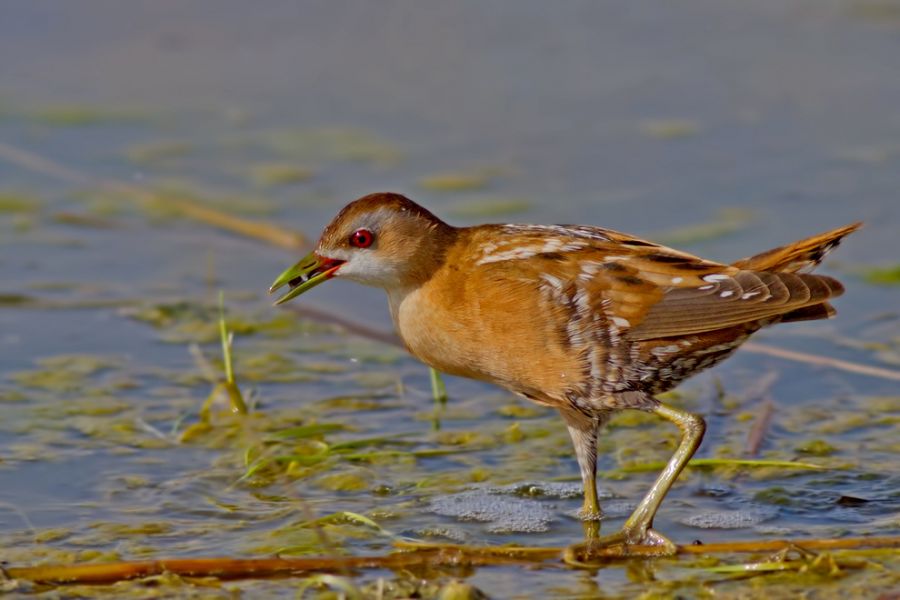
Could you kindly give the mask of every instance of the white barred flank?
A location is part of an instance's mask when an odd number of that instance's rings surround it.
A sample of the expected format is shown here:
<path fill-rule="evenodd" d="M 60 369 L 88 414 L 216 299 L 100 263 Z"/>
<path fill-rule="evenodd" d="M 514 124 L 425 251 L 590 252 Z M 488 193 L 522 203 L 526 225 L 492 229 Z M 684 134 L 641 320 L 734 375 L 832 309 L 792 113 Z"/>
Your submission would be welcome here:
<path fill-rule="evenodd" d="M 514 247 L 508 250 L 494 253 L 496 249 L 492 243 L 489 254 L 486 247 L 485 253 L 482 257 L 476 264 L 481 265 L 490 263 L 507 261 L 512 260 L 525 260 L 533 257 L 541 251 L 540 247 L 532 246 L 526 246 Z"/>
<path fill-rule="evenodd" d="M 525 234 L 529 233 L 544 234 L 550 234 L 556 237 L 569 237 L 580 238 L 598 241 L 611 241 L 611 238 L 600 229 L 595 227 L 575 225 L 541 225 L 519 224 L 507 224 L 502 226 L 504 231 L 513 234 Z"/>
<path fill-rule="evenodd" d="M 516 243 L 503 244 L 489 243 L 482 247 L 482 257 L 477 261 L 478 265 L 514 260 L 525 260 L 543 254 L 578 251 L 587 248 L 588 244 L 578 241 L 569 241 L 557 238 L 547 238 L 537 243 L 530 243 L 526 245 L 520 245 Z"/>

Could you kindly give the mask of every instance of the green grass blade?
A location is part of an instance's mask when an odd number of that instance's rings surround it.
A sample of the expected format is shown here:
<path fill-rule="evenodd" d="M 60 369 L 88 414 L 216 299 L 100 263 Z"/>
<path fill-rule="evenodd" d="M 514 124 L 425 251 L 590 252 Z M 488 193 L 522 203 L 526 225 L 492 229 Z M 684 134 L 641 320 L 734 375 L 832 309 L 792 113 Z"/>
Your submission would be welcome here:
<path fill-rule="evenodd" d="M 442 405 L 446 403 L 448 398 L 446 387 L 439 372 L 433 368 L 430 368 L 430 378 L 433 397 L 435 402 Z"/>
<path fill-rule="evenodd" d="M 777 468 L 811 470 L 826 470 L 831 467 L 798 461 L 754 459 L 702 458 L 700 459 L 692 459 L 686 466 L 696 468 L 711 468 L 723 466 L 738 466 L 756 468 Z M 666 466 L 666 462 L 658 462 L 642 463 L 621 468 L 618 472 L 627 473 L 657 472 Z"/>

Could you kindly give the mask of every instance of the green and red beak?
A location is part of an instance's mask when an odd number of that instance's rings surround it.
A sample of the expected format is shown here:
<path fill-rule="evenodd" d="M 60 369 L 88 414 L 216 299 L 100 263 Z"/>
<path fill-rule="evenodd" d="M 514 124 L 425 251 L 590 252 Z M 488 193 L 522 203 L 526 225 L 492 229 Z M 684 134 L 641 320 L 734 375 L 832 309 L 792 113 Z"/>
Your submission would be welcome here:
<path fill-rule="evenodd" d="M 289 291 L 275 301 L 275 306 L 288 301 L 329 279 L 333 277 L 340 267 L 345 261 L 321 257 L 313 251 L 297 263 L 283 272 L 275 281 L 269 289 L 270 294 L 287 285 L 289 286 Z"/>

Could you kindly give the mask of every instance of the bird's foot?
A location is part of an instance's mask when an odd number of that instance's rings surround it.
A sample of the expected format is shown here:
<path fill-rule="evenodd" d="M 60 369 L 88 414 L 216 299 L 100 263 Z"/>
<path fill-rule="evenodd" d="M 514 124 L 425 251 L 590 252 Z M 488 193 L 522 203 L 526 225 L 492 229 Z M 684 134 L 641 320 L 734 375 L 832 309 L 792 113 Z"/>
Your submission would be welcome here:
<path fill-rule="evenodd" d="M 623 529 L 611 535 L 595 537 L 584 542 L 567 547 L 564 554 L 564 561 L 568 564 L 576 566 L 582 566 L 594 564 L 611 559 L 643 557 L 673 556 L 677 551 L 677 546 L 667 538 L 652 528 L 640 530 L 633 530 Z"/>

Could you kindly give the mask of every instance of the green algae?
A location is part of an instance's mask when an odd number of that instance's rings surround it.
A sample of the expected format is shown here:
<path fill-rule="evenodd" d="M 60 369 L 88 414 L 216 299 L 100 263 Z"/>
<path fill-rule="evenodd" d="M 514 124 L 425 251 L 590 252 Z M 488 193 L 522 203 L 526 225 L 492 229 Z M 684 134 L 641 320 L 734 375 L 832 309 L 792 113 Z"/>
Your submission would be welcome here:
<path fill-rule="evenodd" d="M 865 281 L 871 284 L 889 286 L 900 285 L 900 264 L 881 267 L 872 267 L 861 271 L 862 276 Z"/>
<path fill-rule="evenodd" d="M 696 120 L 670 118 L 672 119 L 649 119 L 639 122 L 638 127 L 639 131 L 644 135 L 648 137 L 666 140 L 672 140 L 691 137 L 697 135 L 701 129 L 700 125 Z"/>
<path fill-rule="evenodd" d="M 889 0 L 856 0 L 847 4 L 844 9 L 848 15 L 854 18 L 884 25 L 896 25 L 900 24 L 900 5 L 893 1 Z"/>
<path fill-rule="evenodd" d="M 231 215 L 253 217 L 269 217 L 277 212 L 278 207 L 275 201 L 265 196 L 256 194 L 238 194 L 185 178 L 170 177 L 157 179 L 154 186 L 148 190 L 155 195 L 155 199 L 140 203 L 139 208 L 150 218 L 157 221 L 170 221 L 183 219 L 185 212 L 183 203 L 187 202 L 202 207 L 208 207 Z"/>
<path fill-rule="evenodd" d="M 462 491 L 475 483 L 493 486 L 537 478 L 579 480 L 568 436 L 554 411 L 514 400 L 506 393 L 474 391 L 453 379 L 438 433 L 430 430 L 432 398 L 428 370 L 391 346 L 356 338 L 289 313 L 273 313 L 257 296 L 234 294 L 226 326 L 238 336 L 229 361 L 221 358 L 221 326 L 217 305 L 207 299 L 162 300 L 160 290 L 151 290 L 146 298 L 120 311 L 147 340 L 168 342 L 163 355 L 185 357 L 163 367 L 152 364 L 157 358 L 95 357 L 95 361 L 52 358 L 9 378 L 0 394 L 3 434 L 13 432 L 18 443 L 4 444 L 0 468 L 85 461 L 97 455 L 122 461 L 117 475 L 104 478 L 92 508 L 110 515 L 83 519 L 88 502 L 63 509 L 72 518 L 64 527 L 39 529 L 18 541 L 35 552 L 12 551 L 11 558 L 21 563 L 57 558 L 65 561 L 225 553 L 327 555 L 387 552 L 389 540 L 378 528 L 346 515 L 351 514 L 403 533 L 432 531 L 451 539 L 490 543 L 544 543 L 540 533 L 498 536 L 473 523 L 440 522 L 423 508 L 434 498 Z M 714 416 L 696 468 L 687 471 L 663 507 L 658 525 L 663 528 L 712 499 L 700 495 L 707 485 L 728 484 L 732 500 L 751 500 L 793 511 L 773 521 L 774 530 L 747 528 L 740 536 L 766 537 L 796 516 L 812 520 L 815 512 L 801 494 L 807 487 L 856 489 L 882 483 L 898 450 L 885 441 L 896 422 L 895 397 L 843 399 L 839 411 L 778 405 L 774 429 L 756 465 L 742 464 L 741 454 L 755 405 L 740 393 L 713 400 L 704 386 L 689 384 L 684 392 L 666 399 Z M 638 499 L 677 443 L 678 429 L 636 410 L 616 416 L 601 436 L 601 487 L 627 503 Z M 599 577 L 631 581 L 611 589 L 639 590 L 649 597 L 725 588 L 737 576 L 768 593 L 778 589 L 739 569 L 706 570 L 691 576 L 676 562 L 653 561 L 653 577 L 637 568 L 610 566 Z M 224 396 L 213 404 L 204 423 L 199 410 L 211 387 L 229 369 L 247 396 L 248 415 L 233 415 Z M 559 515 L 552 539 L 578 539 L 581 527 L 571 517 L 580 500 L 537 496 L 533 500 L 553 505 Z M 421 573 L 418 586 L 402 587 L 400 578 L 382 581 L 382 589 L 420 589 L 435 594 L 452 571 Z M 815 522 L 815 531 L 838 535 L 871 530 L 869 522 L 829 526 Z M 538 571 L 541 577 L 559 579 L 558 589 L 574 595 L 586 584 L 559 572 Z M 67 297 L 107 293 L 70 285 L 41 290 Z M 855 569 L 836 561 L 845 580 L 860 572 L 887 577 L 873 566 Z M 365 593 L 374 585 L 371 575 L 360 572 L 347 579 Z M 803 580 L 818 590 L 837 583 L 839 576 Z M 53 380 L 51 371 L 69 371 L 74 373 L 49 386 L 27 383 Z M 181 593 L 168 583 L 154 580 L 158 595 Z M 37 307 L 21 294 L 13 293 L 8 305 Z M 731 557 L 730 565 L 763 564 L 767 560 Z M 877 497 L 860 507 L 843 506 L 847 511 L 878 508 Z M 857 469 L 864 459 L 869 471 L 837 470 L 844 461 Z M 189 360 L 187 345 L 194 345 L 205 360 Z M 793 458 L 829 468 L 806 471 Z M 819 442 L 835 448 L 833 453 L 815 453 Z M 490 578 L 493 568 L 472 569 L 473 573 Z M 704 530 L 704 542 L 722 539 Z M 12 538 L 3 534 L 0 540 L 7 548 Z M 797 581 L 783 578 L 784 590 Z M 782 574 L 797 577 L 797 569 Z"/>
<path fill-rule="evenodd" d="M 54 127 L 83 127 L 101 125 L 117 125 L 146 122 L 151 117 L 147 113 L 136 109 L 111 107 L 107 108 L 90 105 L 68 104 L 57 104 L 53 105 L 47 105 L 35 110 L 30 111 L 25 115 L 35 122 Z"/>
<path fill-rule="evenodd" d="M 174 163 L 194 153 L 195 149 L 190 143 L 180 140 L 162 140 L 151 142 L 144 142 L 132 145 L 126 149 L 126 158 L 134 164 L 142 166 L 160 166 Z"/>
<path fill-rule="evenodd" d="M 492 177 L 492 173 L 488 170 L 481 169 L 468 172 L 464 171 L 452 173 L 439 173 L 422 177 L 418 181 L 418 186 L 426 190 L 440 192 L 464 192 L 484 189 L 490 184 Z"/>
<path fill-rule="evenodd" d="M 533 418 L 544 415 L 546 411 L 538 407 L 519 402 L 519 403 L 503 405 L 496 409 L 498 415 L 509 418 L 524 419 Z"/>
<path fill-rule="evenodd" d="M 344 128 L 337 127 L 305 130 L 291 130 L 282 128 L 274 131 L 261 132 L 253 136 L 225 142 L 238 147 L 260 148 L 272 153 L 281 160 L 289 159 L 303 162 L 310 161 L 343 161 L 369 163 L 384 167 L 396 165 L 403 157 L 403 152 L 394 144 L 364 129 Z"/>
<path fill-rule="evenodd" d="M 359 470 L 341 471 L 324 474 L 314 479 L 311 483 L 316 486 L 329 491 L 344 492 L 358 491 L 370 489 L 373 486 L 374 476 L 371 472 Z"/>
<path fill-rule="evenodd" d="M 315 173 L 314 169 L 287 162 L 269 162 L 253 165 L 249 171 L 249 178 L 254 185 L 263 188 L 269 188 L 306 182 L 313 178 Z"/>
<path fill-rule="evenodd" d="M 676 246 L 689 245 L 712 241 L 732 235 L 749 227 L 757 219 L 751 210 L 731 207 L 720 209 L 715 219 L 707 223 L 686 226 L 663 232 L 653 236 L 653 239 L 667 245 Z"/>
<path fill-rule="evenodd" d="M 180 344 L 188 342 L 207 343 L 220 340 L 220 328 L 217 317 L 218 308 L 212 303 L 200 303 L 188 301 L 177 301 L 170 303 L 147 304 L 124 310 L 123 314 L 135 319 L 152 325 L 162 332 L 160 338 L 165 342 Z M 254 334 L 257 328 L 255 323 L 239 316 L 232 316 L 229 322 L 229 327 L 235 334 L 244 336 Z"/>
<path fill-rule="evenodd" d="M 332 593 L 337 592 L 337 596 L 349 600 L 362 600 L 364 596 L 361 590 L 349 578 L 326 574 L 321 574 L 306 578 L 300 582 L 297 588 L 297 593 L 299 598 L 305 597 L 308 590 L 326 591 Z M 317 594 L 319 597 L 323 594 Z"/>
<path fill-rule="evenodd" d="M 173 526 L 167 523 L 153 522 L 123 523 L 102 522 L 91 524 L 90 528 L 95 529 L 104 535 L 120 537 L 165 535 L 173 532 Z"/>
<path fill-rule="evenodd" d="M 21 386 L 25 387 L 64 392 L 77 390 L 86 386 L 86 381 L 92 376 L 100 372 L 116 368 L 121 362 L 113 357 L 84 354 L 82 355 L 60 355 L 37 360 L 38 365 L 42 368 L 34 370 L 14 372 L 8 375 L 9 379 Z"/>
<path fill-rule="evenodd" d="M 7 214 L 30 214 L 38 212 L 42 206 L 42 202 L 38 197 L 25 193 L 7 190 L 0 190 L 0 215 Z"/>
<path fill-rule="evenodd" d="M 838 450 L 834 446 L 823 440 L 811 440 L 802 443 L 796 447 L 797 452 L 813 456 L 828 456 L 833 454 Z"/>
<path fill-rule="evenodd" d="M 786 469 L 813 470 L 825 469 L 826 467 L 817 464 L 794 461 L 758 459 L 740 459 L 719 458 L 715 459 L 692 459 L 687 466 L 694 468 L 741 467 L 775 468 Z M 655 472 L 662 470 L 665 466 L 664 462 L 634 464 L 621 468 L 620 471 L 624 473 Z"/>
<path fill-rule="evenodd" d="M 524 213 L 533 208 L 533 203 L 528 200 L 520 198 L 486 197 L 474 199 L 455 203 L 447 208 L 447 214 L 455 218 L 468 219 L 487 219 L 512 216 Z"/>

